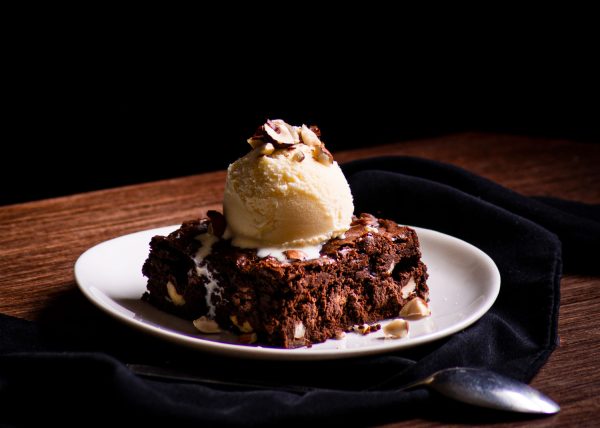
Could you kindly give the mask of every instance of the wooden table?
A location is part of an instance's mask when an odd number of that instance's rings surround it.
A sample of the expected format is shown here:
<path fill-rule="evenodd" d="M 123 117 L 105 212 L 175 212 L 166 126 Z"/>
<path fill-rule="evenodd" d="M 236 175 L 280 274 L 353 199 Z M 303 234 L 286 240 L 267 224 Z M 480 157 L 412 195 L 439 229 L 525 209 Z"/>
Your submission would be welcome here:
<path fill-rule="evenodd" d="M 8 206 L 0 207 L 0 313 L 36 321 L 42 311 L 52 307 L 66 293 L 72 293 L 75 287 L 73 266 L 78 256 L 86 249 L 104 240 L 134 231 L 179 223 L 186 219 L 202 215 L 209 209 L 220 208 L 224 186 L 225 173 L 221 171 L 199 175 Z M 419 140 L 337 153 L 335 158 L 340 162 L 362 157 L 391 154 L 418 156 L 447 162 L 460 166 L 526 195 L 546 195 L 600 204 L 600 145 L 545 139 L 467 133 L 426 140 Z M 599 425 L 600 414 L 600 277 L 565 274 L 562 280 L 561 310 L 559 323 L 560 345 L 531 384 L 556 399 L 563 408 L 560 414 L 547 418 L 522 421 L 503 421 L 501 425 L 546 426 Z M 441 424 L 433 418 L 401 422 L 396 426 L 436 426 Z"/>

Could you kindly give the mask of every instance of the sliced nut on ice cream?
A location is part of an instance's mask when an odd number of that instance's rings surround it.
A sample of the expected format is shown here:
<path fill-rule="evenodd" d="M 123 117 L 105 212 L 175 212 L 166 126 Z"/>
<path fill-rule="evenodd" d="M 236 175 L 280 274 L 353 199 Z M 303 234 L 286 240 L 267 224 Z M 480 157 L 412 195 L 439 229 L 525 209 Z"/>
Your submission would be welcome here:
<path fill-rule="evenodd" d="M 256 135 L 247 139 L 248 144 L 254 149 L 260 146 L 265 144 L 265 141 L 262 136 Z"/>
<path fill-rule="evenodd" d="M 403 338 L 407 336 L 409 331 L 409 326 L 408 322 L 402 319 L 395 319 L 385 326 L 383 330 L 385 336 L 394 339 L 398 339 Z"/>
<path fill-rule="evenodd" d="M 264 126 L 261 125 L 261 126 L 256 129 L 255 133 L 251 137 L 247 139 L 248 144 L 254 149 L 269 142 L 269 138 L 265 131 Z"/>
<path fill-rule="evenodd" d="M 282 148 L 291 146 L 300 142 L 299 128 L 289 125 L 282 120 L 278 119 L 274 120 L 269 120 L 255 131 L 254 135 L 247 140 L 253 149 L 255 149 L 267 143 L 272 143 L 275 148 Z"/>
<path fill-rule="evenodd" d="M 265 132 L 272 140 L 273 145 L 277 148 L 280 148 L 296 144 L 295 138 L 287 124 L 281 120 L 268 120 L 264 127 Z"/>
<path fill-rule="evenodd" d="M 299 161 L 297 162 L 302 162 L 305 158 L 305 154 L 301 151 L 296 151 L 293 156 L 294 160 Z"/>
<path fill-rule="evenodd" d="M 317 135 L 312 129 L 307 127 L 306 125 L 302 125 L 300 132 L 301 141 L 305 144 L 311 146 L 321 146 L 322 143 Z M 315 127 L 317 130 L 319 129 Z"/>
<path fill-rule="evenodd" d="M 205 316 L 201 316 L 201 317 L 193 321 L 193 324 L 200 332 L 208 334 L 220 333 L 222 331 L 218 325 L 214 320 L 209 319 Z"/>
<path fill-rule="evenodd" d="M 399 315 L 404 318 L 408 319 L 412 319 L 424 317 L 429 316 L 431 313 L 429 306 L 424 300 L 419 297 L 416 297 L 408 302 L 401 310 Z"/>
<path fill-rule="evenodd" d="M 314 153 L 314 158 L 319 162 L 326 165 L 329 165 L 333 163 L 333 157 L 331 153 L 323 146 L 319 146 L 315 148 Z"/>
<path fill-rule="evenodd" d="M 275 150 L 275 147 L 270 143 L 265 143 L 267 144 L 263 144 L 260 148 L 260 153 L 263 155 L 268 155 L 272 154 Z"/>
<path fill-rule="evenodd" d="M 285 124 L 290 132 L 293 138 L 294 142 L 294 144 L 299 144 L 301 139 L 300 134 L 300 127 L 291 125 L 282 120 L 280 120 L 280 122 Z"/>

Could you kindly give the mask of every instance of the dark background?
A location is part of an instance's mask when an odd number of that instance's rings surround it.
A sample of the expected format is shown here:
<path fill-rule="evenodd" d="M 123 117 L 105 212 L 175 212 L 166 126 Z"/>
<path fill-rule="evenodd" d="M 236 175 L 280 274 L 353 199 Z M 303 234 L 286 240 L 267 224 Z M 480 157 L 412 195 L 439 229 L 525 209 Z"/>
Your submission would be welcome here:
<path fill-rule="evenodd" d="M 429 43 L 419 43 L 388 33 L 385 45 L 357 37 L 340 44 L 340 38 L 293 47 L 274 38 L 245 42 L 243 37 L 225 45 L 214 42 L 216 35 L 177 36 L 145 32 L 123 35 L 106 28 L 92 36 L 54 29 L 36 33 L 32 40 L 15 44 L 5 67 L 11 77 L 4 82 L 6 110 L 2 161 L 0 205 L 220 169 L 248 151 L 245 139 L 267 118 L 282 118 L 293 124 L 318 124 L 331 151 L 465 131 L 484 131 L 566 138 L 593 143 L 600 141 L 598 77 L 592 35 L 585 28 L 565 39 L 564 31 L 545 32 L 528 39 L 499 37 L 474 44 L 472 38 L 447 40 L 443 35 Z"/>

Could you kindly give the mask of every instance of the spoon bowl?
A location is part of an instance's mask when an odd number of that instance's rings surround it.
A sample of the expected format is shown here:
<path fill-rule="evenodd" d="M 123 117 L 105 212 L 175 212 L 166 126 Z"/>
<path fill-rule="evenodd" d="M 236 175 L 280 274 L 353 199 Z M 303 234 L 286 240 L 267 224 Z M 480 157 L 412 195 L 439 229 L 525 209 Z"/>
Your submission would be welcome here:
<path fill-rule="evenodd" d="M 419 387 L 426 387 L 455 400 L 477 406 L 507 411 L 535 414 L 554 414 L 560 411 L 560 407 L 553 401 L 542 393 L 526 384 L 487 370 L 468 368 L 456 367 L 442 370 L 435 373 L 425 379 L 412 383 L 400 389 L 404 390 Z"/>

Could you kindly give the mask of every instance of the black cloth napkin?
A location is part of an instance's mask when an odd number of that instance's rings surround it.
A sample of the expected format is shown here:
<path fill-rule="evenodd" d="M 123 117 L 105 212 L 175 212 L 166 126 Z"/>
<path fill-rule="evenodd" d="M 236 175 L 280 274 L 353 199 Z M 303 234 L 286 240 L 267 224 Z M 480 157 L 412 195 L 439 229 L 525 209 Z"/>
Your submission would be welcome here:
<path fill-rule="evenodd" d="M 448 366 L 484 367 L 523 381 L 530 381 L 556 346 L 562 251 L 566 268 L 576 272 L 598 272 L 592 257 L 600 239 L 599 207 L 558 200 L 525 197 L 456 167 L 422 159 L 403 157 L 389 157 L 355 161 L 342 166 L 354 193 L 356 212 L 368 212 L 403 223 L 434 229 L 467 240 L 491 256 L 500 269 L 502 280 L 500 295 L 490 311 L 470 327 L 450 337 L 405 351 L 349 360 L 314 362 L 261 362 L 214 356 L 172 345 L 133 330 L 104 315 L 74 290 L 51 308 L 35 324 L 0 314 L 0 422 L 26 424 L 36 418 L 70 424 L 133 422 L 167 423 L 177 426 L 203 423 L 207 426 L 270 425 L 304 425 L 311 422 L 363 425 L 389 422 L 415 416 L 446 421 L 454 411 L 434 394 L 422 389 L 399 393 L 393 388 Z M 231 388 L 143 379 L 132 374 L 123 363 L 139 363 L 173 367 L 224 378 L 264 380 L 321 387 L 306 393 Z M 385 382 L 371 391 L 366 388 Z"/>

